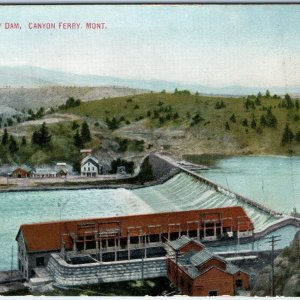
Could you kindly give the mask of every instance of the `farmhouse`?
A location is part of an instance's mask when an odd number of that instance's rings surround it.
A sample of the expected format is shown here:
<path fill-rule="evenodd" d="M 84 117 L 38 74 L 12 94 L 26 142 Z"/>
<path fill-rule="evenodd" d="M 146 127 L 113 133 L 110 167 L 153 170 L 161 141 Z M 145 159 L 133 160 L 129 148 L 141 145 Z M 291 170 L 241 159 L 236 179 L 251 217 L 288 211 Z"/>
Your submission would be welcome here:
<path fill-rule="evenodd" d="M 205 246 L 198 241 L 195 241 L 186 236 L 182 236 L 174 241 L 170 241 L 169 244 L 174 251 L 173 256 L 169 256 L 167 261 L 168 269 L 168 277 L 173 284 L 179 289 L 182 294 L 192 296 L 210 296 L 227 295 L 234 296 L 237 290 L 241 289 L 245 290 L 249 289 L 249 275 L 245 272 L 241 270 L 236 266 L 205 248 Z"/>
<path fill-rule="evenodd" d="M 84 157 L 81 162 L 81 176 L 90 177 L 95 177 L 102 173 L 102 168 L 99 163 L 98 159 L 91 155 L 87 155 L 89 156 Z"/>
<path fill-rule="evenodd" d="M 148 262 L 150 269 L 155 261 L 163 274 L 166 270 L 166 255 L 169 247 L 166 242 L 175 240 L 184 235 L 199 241 L 227 239 L 231 236 L 236 237 L 242 232 L 244 236 L 252 236 L 254 228 L 252 222 L 241 207 L 232 207 L 186 211 L 112 217 L 31 224 L 25 224 L 21 226 L 16 238 L 18 245 L 18 261 L 19 269 L 27 279 L 33 276 L 37 267 L 47 267 L 57 280 L 66 280 L 60 284 L 72 285 L 76 283 L 71 278 L 68 282 L 68 276 L 74 276 L 83 282 L 81 270 L 90 268 L 89 273 L 92 277 L 89 282 L 93 280 L 97 283 L 106 273 L 101 268 L 107 267 L 113 273 L 117 262 L 122 263 L 125 272 L 134 272 L 129 274 L 130 278 L 135 278 L 134 264 L 142 258 L 150 260 Z M 127 280 L 120 275 L 112 276 L 110 272 L 106 281 Z M 55 274 L 61 269 L 65 270 L 68 275 L 64 276 Z M 149 276 L 155 276 L 158 274 L 149 272 Z"/>

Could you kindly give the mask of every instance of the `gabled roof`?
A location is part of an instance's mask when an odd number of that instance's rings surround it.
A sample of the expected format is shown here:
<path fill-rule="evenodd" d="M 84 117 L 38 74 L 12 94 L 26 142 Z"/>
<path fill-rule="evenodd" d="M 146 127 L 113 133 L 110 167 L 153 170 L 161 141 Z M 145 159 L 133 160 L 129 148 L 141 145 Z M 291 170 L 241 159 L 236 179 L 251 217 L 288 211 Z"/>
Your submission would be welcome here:
<path fill-rule="evenodd" d="M 191 257 L 190 260 L 192 264 L 198 267 L 200 266 L 211 259 L 214 258 L 223 262 L 226 263 L 226 261 L 221 257 L 206 249 L 202 249 L 202 250 Z"/>
<path fill-rule="evenodd" d="M 91 155 L 90 155 L 86 156 L 86 157 L 82 159 L 81 163 L 81 167 L 82 166 L 88 162 L 92 162 L 90 163 L 97 165 L 98 167 L 99 163 L 98 159 Z"/>
<path fill-rule="evenodd" d="M 204 247 L 204 245 L 199 241 L 194 240 L 184 235 L 173 241 L 169 241 L 168 243 L 174 250 L 178 250 L 187 245 L 190 243 L 194 243 L 200 246 Z"/>
<path fill-rule="evenodd" d="M 26 165 L 22 165 L 20 166 L 16 166 L 12 168 L 12 172 L 14 172 L 18 169 L 24 170 L 25 171 L 29 173 L 32 171 L 32 167 L 31 169 L 30 167 Z"/>
<path fill-rule="evenodd" d="M 233 264 L 228 262 L 227 264 L 226 271 L 231 274 L 233 274 L 231 275 L 235 274 L 239 272 L 242 272 L 248 274 L 248 273 L 241 269 L 237 266 Z"/>

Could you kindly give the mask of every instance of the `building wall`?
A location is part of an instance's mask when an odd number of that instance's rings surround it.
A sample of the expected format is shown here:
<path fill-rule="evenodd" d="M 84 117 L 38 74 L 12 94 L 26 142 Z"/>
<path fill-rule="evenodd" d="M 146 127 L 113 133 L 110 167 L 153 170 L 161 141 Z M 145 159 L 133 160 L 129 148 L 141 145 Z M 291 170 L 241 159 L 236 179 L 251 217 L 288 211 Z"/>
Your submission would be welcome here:
<path fill-rule="evenodd" d="M 29 172 L 26 171 L 22 169 L 17 169 L 12 173 L 12 177 L 16 177 L 16 178 L 18 177 L 25 178 L 29 177 Z"/>
<path fill-rule="evenodd" d="M 71 265 L 67 263 L 57 254 L 52 254 L 49 261 L 47 268 L 49 272 L 54 278 L 55 282 L 63 286 L 72 286 L 88 284 L 95 284 L 103 282 L 113 282 L 151 278 L 166 276 L 167 271 L 166 266 L 166 257 L 133 260 L 129 261 L 122 261 L 103 263 L 99 263 L 76 265 Z"/>
<path fill-rule="evenodd" d="M 177 169 L 179 172 L 179 168 L 174 165 L 171 163 L 160 157 L 156 154 L 152 153 L 149 156 L 149 162 L 151 166 L 152 170 L 152 172 L 156 180 L 160 180 L 161 179 L 165 176 L 172 171 Z"/>
<path fill-rule="evenodd" d="M 235 274 L 234 275 L 234 281 L 236 285 L 236 281 L 240 279 L 241 281 L 242 279 L 242 288 L 245 290 L 249 290 L 249 276 L 243 272 L 239 272 Z"/>
<path fill-rule="evenodd" d="M 18 268 L 22 273 L 25 278 L 28 279 L 29 275 L 28 268 L 28 259 L 27 252 L 25 244 L 24 239 L 22 232 L 21 231 L 17 238 L 18 244 Z"/>
<path fill-rule="evenodd" d="M 44 265 L 42 266 L 47 266 L 48 263 L 51 255 L 51 252 L 39 252 L 35 253 L 30 253 L 26 256 L 28 256 L 28 277 L 31 277 L 33 274 L 33 269 L 40 266 L 37 265 L 37 258 L 43 258 L 44 260 Z"/>
<path fill-rule="evenodd" d="M 81 175 L 88 176 L 85 174 L 91 174 L 98 175 L 98 167 L 94 164 L 89 161 L 87 162 L 82 166 L 81 167 Z M 87 169 L 90 168 L 90 170 Z"/>
<path fill-rule="evenodd" d="M 208 271 L 194 280 L 193 287 L 193 296 L 208 296 L 210 291 L 217 291 L 217 295 L 227 295 L 234 296 L 234 281 L 233 276 L 220 270 L 216 268 L 213 268 Z"/>
<path fill-rule="evenodd" d="M 198 269 L 202 272 L 203 272 L 213 266 L 215 266 L 223 270 L 225 270 L 226 266 L 227 265 L 223 262 L 217 259 L 210 259 L 210 260 L 201 265 L 202 266 Z"/>

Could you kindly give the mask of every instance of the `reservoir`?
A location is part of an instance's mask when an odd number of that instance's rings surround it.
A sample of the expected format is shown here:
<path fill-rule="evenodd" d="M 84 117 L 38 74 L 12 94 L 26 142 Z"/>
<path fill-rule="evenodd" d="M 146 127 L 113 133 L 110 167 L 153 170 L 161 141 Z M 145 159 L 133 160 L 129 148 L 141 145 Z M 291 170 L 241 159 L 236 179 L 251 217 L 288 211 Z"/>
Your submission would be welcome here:
<path fill-rule="evenodd" d="M 258 202 L 277 211 L 289 214 L 296 208 L 297 212 L 300 212 L 300 157 L 268 156 L 240 156 L 234 157 L 224 158 L 216 161 L 215 165 L 209 170 L 200 172 L 201 175 L 231 190 Z"/>
<path fill-rule="evenodd" d="M 15 241 L 15 237 L 21 224 L 48 221 L 122 215 L 185 210 L 241 205 L 253 222 L 257 231 L 263 229 L 276 220 L 276 218 L 236 199 L 232 194 L 220 190 L 216 191 L 204 183 L 184 173 L 179 173 L 166 182 L 160 185 L 132 190 L 122 188 L 114 189 L 66 190 L 18 192 L 0 193 L 0 224 L 1 228 L 0 243 L 0 270 L 10 270 L 12 260 L 16 269 L 17 245 Z M 230 189 L 260 202 L 266 206 L 276 210 L 290 212 L 295 205 L 300 210 L 299 200 L 300 158 L 294 158 L 291 164 L 290 159 L 278 157 L 237 157 L 218 161 L 215 168 L 200 174 L 222 184 L 226 187 L 228 183 Z M 285 246 L 289 244 L 296 232 L 295 228 L 291 228 L 284 234 L 288 237 L 285 241 Z M 262 188 L 262 179 L 264 183 Z"/>

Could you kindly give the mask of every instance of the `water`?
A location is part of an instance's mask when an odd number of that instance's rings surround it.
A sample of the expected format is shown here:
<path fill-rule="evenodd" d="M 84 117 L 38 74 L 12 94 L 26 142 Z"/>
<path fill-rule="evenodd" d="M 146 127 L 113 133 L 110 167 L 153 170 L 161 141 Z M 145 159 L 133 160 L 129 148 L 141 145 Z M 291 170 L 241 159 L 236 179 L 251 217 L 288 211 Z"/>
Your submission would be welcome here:
<path fill-rule="evenodd" d="M 134 190 L 126 190 L 122 188 L 102 190 L 98 189 L 67 191 L 47 191 L 0 193 L 0 270 L 9 270 L 11 263 L 11 247 L 14 246 L 14 268 L 16 268 L 16 245 L 15 238 L 21 224 L 48 221 L 122 215 L 184 210 L 242 205 L 253 222 L 257 231 L 261 230 L 273 222 L 275 218 L 252 207 L 240 202 L 232 195 L 215 191 L 206 185 L 185 174 L 180 173 L 162 185 Z M 282 199 L 279 195 L 284 194 L 288 199 L 292 199 L 293 195 L 299 195 L 299 176 L 300 158 L 294 158 L 292 164 L 292 173 L 289 165 L 291 160 L 283 158 L 260 158 L 239 157 L 219 162 L 216 169 L 205 172 L 206 176 L 226 186 L 225 173 L 230 188 L 236 191 L 255 199 L 272 208 L 277 210 L 275 198 Z M 288 211 L 293 207 L 293 203 L 285 203 L 278 208 Z M 261 177 L 264 178 L 264 192 L 256 191 L 261 189 Z M 272 197 L 266 197 L 262 201 L 260 196 L 268 194 L 272 191 Z M 253 192 L 246 190 L 252 185 Z M 289 181 L 291 173 L 294 177 Z M 292 183 L 293 189 L 288 190 Z M 264 169 L 259 172 L 261 165 Z M 259 162 L 255 165 L 256 158 Z M 287 180 L 287 184 L 281 184 Z M 283 191 L 279 190 L 284 186 Z"/>
<path fill-rule="evenodd" d="M 200 171 L 201 175 L 234 191 L 250 198 L 264 205 L 277 211 L 289 214 L 296 208 L 300 213 L 300 157 L 266 156 L 241 156 L 222 159 L 218 161 L 213 169 L 206 171 Z"/>
<path fill-rule="evenodd" d="M 299 229 L 298 228 L 294 226 L 289 225 L 279 229 L 268 234 L 263 238 L 255 241 L 254 243 L 250 242 L 250 243 L 230 245 L 224 246 L 210 247 L 211 250 L 215 252 L 232 252 L 252 250 L 257 251 L 270 250 L 271 248 L 269 242 L 268 244 L 268 240 L 272 235 L 277 236 L 278 236 L 275 249 L 283 249 L 288 246 L 289 246 L 295 235 Z"/>

